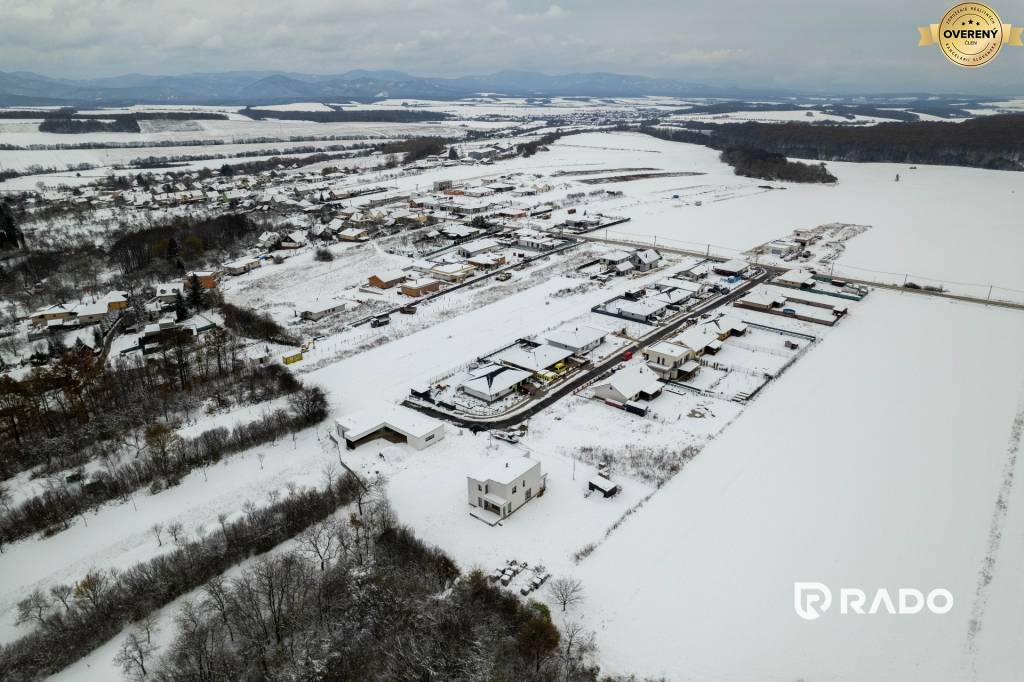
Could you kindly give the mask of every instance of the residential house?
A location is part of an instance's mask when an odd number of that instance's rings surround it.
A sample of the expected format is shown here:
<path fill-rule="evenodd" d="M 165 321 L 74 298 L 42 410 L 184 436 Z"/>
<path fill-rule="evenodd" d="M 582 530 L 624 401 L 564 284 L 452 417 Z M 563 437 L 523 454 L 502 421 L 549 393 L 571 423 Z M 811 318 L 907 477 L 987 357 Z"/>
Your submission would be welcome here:
<path fill-rule="evenodd" d="M 33 325 L 39 327 L 48 326 L 51 322 L 56 320 L 61 322 L 72 321 L 77 317 L 73 305 L 55 304 L 38 309 L 30 314 L 30 320 Z"/>
<path fill-rule="evenodd" d="M 685 346 L 667 341 L 660 341 L 643 350 L 643 358 L 651 369 L 663 379 L 680 380 L 689 380 L 698 370 L 700 365 L 695 359 L 693 350 Z"/>
<path fill-rule="evenodd" d="M 592 390 L 594 397 L 604 400 L 609 400 L 623 405 L 640 400 L 652 400 L 660 394 L 662 389 L 662 384 L 658 381 L 658 377 L 650 368 L 643 364 L 633 364 L 612 374 L 609 378 L 594 385 Z"/>
<path fill-rule="evenodd" d="M 470 371 L 467 378 L 458 387 L 467 394 L 489 403 L 499 399 L 514 392 L 519 386 L 531 376 L 531 372 L 494 363 L 490 363 L 480 368 Z"/>
<path fill-rule="evenodd" d="M 386 289 L 391 288 L 404 281 L 408 278 L 407 274 L 401 270 L 391 270 L 382 272 L 378 274 L 372 275 L 368 278 L 368 282 L 369 286 L 381 289 Z"/>
<path fill-rule="evenodd" d="M 194 275 L 198 279 L 201 288 L 205 290 L 215 289 L 218 285 L 216 273 L 211 271 L 194 271 L 186 274 L 183 283 L 184 289 L 190 289 L 192 285 L 192 279 Z"/>
<path fill-rule="evenodd" d="M 739 276 L 746 272 L 750 266 L 746 261 L 739 259 L 733 259 L 720 263 L 716 263 L 713 267 L 715 273 L 726 276 Z"/>
<path fill-rule="evenodd" d="M 608 333 L 605 329 L 582 325 L 557 330 L 547 335 L 546 340 L 551 345 L 571 351 L 574 354 L 582 354 L 595 349 L 603 342 Z"/>
<path fill-rule="evenodd" d="M 483 238 L 464 243 L 458 246 L 457 250 L 460 255 L 466 258 L 478 255 L 499 248 L 502 244 L 491 238 Z"/>
<path fill-rule="evenodd" d="M 420 297 L 426 294 L 436 292 L 440 289 L 441 283 L 431 278 L 421 278 L 404 282 L 401 286 L 401 293 L 410 297 Z"/>
<path fill-rule="evenodd" d="M 261 260 L 254 258 L 242 258 L 223 264 L 223 268 L 228 274 L 235 275 L 241 275 L 261 266 Z"/>
<path fill-rule="evenodd" d="M 662 259 L 661 255 L 656 251 L 652 249 L 637 250 L 631 255 L 630 260 L 637 272 L 646 272 L 658 266 Z"/>
<path fill-rule="evenodd" d="M 344 241 L 365 241 L 369 239 L 369 233 L 367 229 L 359 227 L 350 227 L 341 230 L 337 233 L 339 238 Z"/>
<path fill-rule="evenodd" d="M 467 477 L 468 502 L 472 508 L 470 513 L 493 526 L 506 518 L 531 500 L 543 494 L 546 486 L 546 476 L 542 471 L 540 462 L 524 456 L 493 461 Z"/>
<path fill-rule="evenodd" d="M 434 266 L 430 271 L 430 274 L 437 278 L 447 282 L 452 282 L 456 283 L 464 281 L 472 275 L 476 268 L 468 263 L 447 263 Z"/>
<path fill-rule="evenodd" d="M 336 435 L 331 435 L 345 444 L 347 449 L 353 449 L 365 443 L 382 438 L 391 442 L 408 444 L 416 449 L 421 450 L 443 439 L 445 434 L 444 423 L 405 407 L 383 403 L 348 415 L 336 421 Z"/>

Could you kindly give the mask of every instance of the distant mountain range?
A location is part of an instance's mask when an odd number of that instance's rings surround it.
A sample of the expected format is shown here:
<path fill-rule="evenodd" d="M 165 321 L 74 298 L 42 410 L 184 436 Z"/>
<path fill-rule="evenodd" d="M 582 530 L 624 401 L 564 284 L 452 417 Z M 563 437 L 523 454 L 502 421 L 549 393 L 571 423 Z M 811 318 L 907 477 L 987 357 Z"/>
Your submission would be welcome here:
<path fill-rule="evenodd" d="M 770 94 L 664 79 L 606 73 L 578 73 L 554 75 L 520 71 L 506 71 L 485 75 L 450 78 L 424 78 L 388 70 L 371 71 L 355 70 L 333 75 L 317 75 L 270 71 L 241 71 L 218 73 L 198 73 L 176 76 L 152 76 L 136 74 L 85 80 L 51 78 L 30 72 L 0 72 L 0 106 L 43 106 L 50 105 L 119 106 L 132 104 L 211 104 L 254 105 L 309 101 L 339 102 L 376 100 L 386 98 L 450 100 L 489 94 L 517 97 L 624 97 L 647 96 L 716 97 L 747 97 Z"/>

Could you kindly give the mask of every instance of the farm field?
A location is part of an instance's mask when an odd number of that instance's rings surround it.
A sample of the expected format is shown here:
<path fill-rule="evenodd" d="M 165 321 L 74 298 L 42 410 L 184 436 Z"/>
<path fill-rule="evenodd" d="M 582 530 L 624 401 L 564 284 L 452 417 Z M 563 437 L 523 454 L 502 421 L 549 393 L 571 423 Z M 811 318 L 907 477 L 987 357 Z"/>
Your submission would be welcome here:
<path fill-rule="evenodd" d="M 760 396 L 733 424 L 578 567 L 589 593 L 580 615 L 595 624 L 606 664 L 613 669 L 672 679 L 1001 680 L 1024 664 L 1020 650 L 1008 647 L 1014 633 L 1020 634 L 1022 597 L 1011 586 L 1018 577 L 1022 517 L 1017 510 L 1003 518 L 996 511 L 1003 481 L 1016 472 L 1008 457 L 1019 445 L 1010 430 L 1024 408 L 1024 364 L 1015 341 L 1024 335 L 1024 319 L 1017 313 L 876 291 L 860 305 L 856 313 Z M 956 604 L 949 614 L 842 616 L 830 611 L 816 621 L 801 620 L 793 611 L 793 581 L 819 581 L 834 587 L 950 589 Z M 969 371 L 957 371 L 964 348 L 984 348 Z M 980 571 L 991 558 L 993 582 L 985 587 Z M 980 633 L 969 637 L 969 622 L 980 619 Z M 1010 508 L 1019 507 L 1021 491 L 1014 487 Z M 1001 543 L 990 539 L 993 524 Z"/>

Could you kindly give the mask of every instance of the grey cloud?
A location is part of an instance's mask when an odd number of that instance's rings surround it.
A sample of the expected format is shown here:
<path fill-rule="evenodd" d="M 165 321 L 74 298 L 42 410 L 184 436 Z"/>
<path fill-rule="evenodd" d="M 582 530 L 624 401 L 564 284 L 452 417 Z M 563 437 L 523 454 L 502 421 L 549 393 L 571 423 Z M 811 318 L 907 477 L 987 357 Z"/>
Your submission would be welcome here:
<path fill-rule="evenodd" d="M 131 0 L 0 0 L 0 71 L 29 70 L 53 76 L 93 77 L 135 72 L 161 74 L 250 69 L 334 73 L 357 68 L 391 68 L 425 76 L 452 76 L 506 69 L 527 69 L 547 72 L 606 71 L 668 77 L 727 86 L 770 86 L 819 91 L 914 91 L 1002 93 L 1024 91 L 1024 48 L 1006 48 L 996 61 L 980 70 L 959 69 L 945 62 L 936 48 L 918 48 L 916 26 L 937 21 L 952 0 L 806 2 L 783 0 L 773 2 L 665 0 L 494 0 L 490 2 L 463 0 L 244 0 L 168 0 L 160 3 Z M 1024 8 L 1011 5 L 997 7 L 1006 22 L 1024 23 Z"/>

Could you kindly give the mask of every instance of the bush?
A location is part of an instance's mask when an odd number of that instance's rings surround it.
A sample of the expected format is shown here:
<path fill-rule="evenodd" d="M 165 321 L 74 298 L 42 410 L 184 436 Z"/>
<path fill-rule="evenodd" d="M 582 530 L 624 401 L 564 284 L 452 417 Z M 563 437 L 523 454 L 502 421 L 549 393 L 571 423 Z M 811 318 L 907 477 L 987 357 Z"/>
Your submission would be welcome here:
<path fill-rule="evenodd" d="M 322 262 L 329 262 L 334 261 L 334 255 L 329 249 L 325 248 L 318 248 L 315 253 L 315 260 Z"/>

